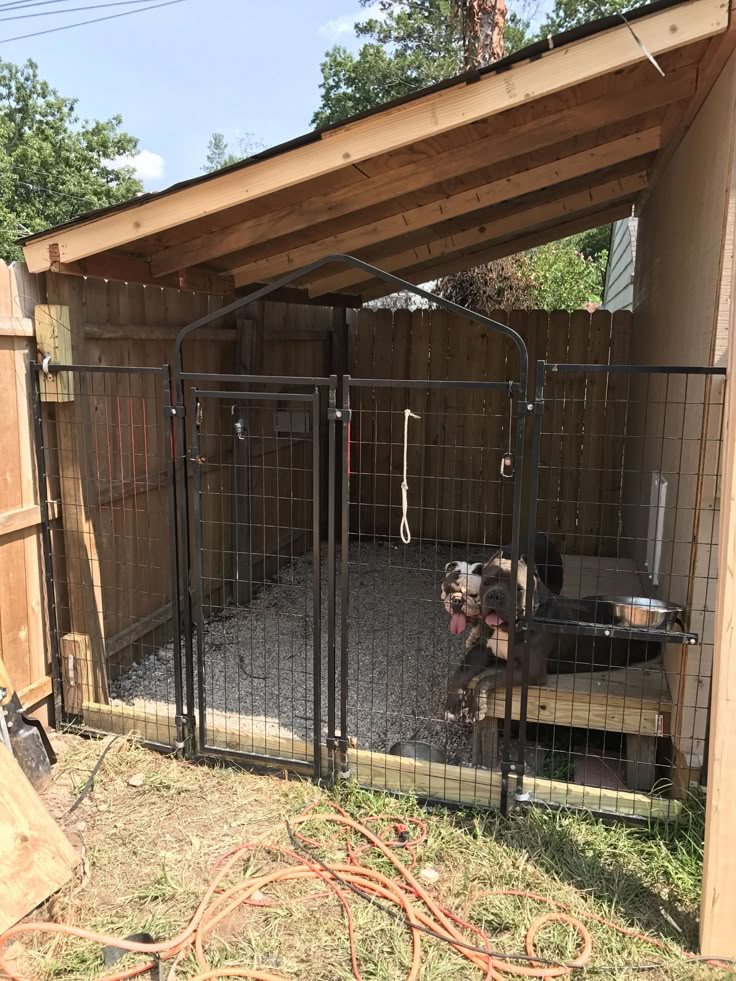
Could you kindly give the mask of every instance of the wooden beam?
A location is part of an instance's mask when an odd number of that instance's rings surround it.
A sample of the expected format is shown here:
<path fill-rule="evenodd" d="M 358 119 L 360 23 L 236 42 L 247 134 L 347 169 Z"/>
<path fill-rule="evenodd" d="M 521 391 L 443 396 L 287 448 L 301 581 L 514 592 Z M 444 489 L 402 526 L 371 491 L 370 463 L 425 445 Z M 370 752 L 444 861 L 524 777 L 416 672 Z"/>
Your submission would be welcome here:
<path fill-rule="evenodd" d="M 627 199 L 633 201 L 638 191 L 646 185 L 647 175 L 645 170 L 623 177 L 610 179 L 548 202 L 512 212 L 497 220 L 491 220 L 412 248 L 400 249 L 389 254 L 367 257 L 370 262 L 389 272 L 406 268 L 466 250 L 478 249 L 495 240 L 508 239 L 535 226 L 571 217 L 577 212 L 586 211 L 596 206 Z M 353 288 L 365 278 L 363 271 L 354 269 L 342 270 L 336 273 L 328 268 L 327 273 L 311 282 L 308 287 L 311 296 L 316 297 L 323 291 L 336 291 Z"/>
<path fill-rule="evenodd" d="M 44 699 L 51 695 L 53 689 L 51 677 L 44 677 L 18 691 L 18 697 L 24 710 L 30 709 Z"/>
<path fill-rule="evenodd" d="M 154 277 L 149 263 L 129 256 L 103 253 L 72 263 L 53 262 L 46 267 L 54 272 L 69 275 L 108 280 L 118 282 L 130 282 L 161 287 L 170 287 L 186 291 L 199 292 L 217 295 L 225 295 L 233 291 L 233 283 L 232 278 L 201 270 L 191 269 L 161 277 Z"/>
<path fill-rule="evenodd" d="M 0 933 L 4 932 L 68 882 L 81 858 L 53 819 L 4 742 L 0 741 L 0 864 L 3 870 L 3 898 L 0 904 Z"/>
<path fill-rule="evenodd" d="M 122 246 L 137 239 L 277 191 L 468 124 L 645 60 L 645 54 L 624 23 L 498 72 L 492 72 L 471 83 L 460 83 L 323 133 L 320 138 L 292 150 L 172 192 L 160 194 L 104 216 L 89 219 L 51 232 L 28 243 L 23 250 L 31 272 L 48 271 L 53 255 L 62 263 L 70 263 L 94 254 Z M 693 0 L 648 15 L 636 21 L 636 32 L 643 44 L 654 56 L 724 31 L 729 19 L 726 0 Z"/>
<path fill-rule="evenodd" d="M 28 318 L 27 317 L 0 317 L 0 337 L 34 337 L 34 325 L 32 319 Z"/>
<path fill-rule="evenodd" d="M 497 259 L 593 228 L 629 216 L 631 212 L 631 202 L 624 202 L 592 211 L 561 224 L 556 222 L 553 226 L 546 226 L 527 235 L 501 242 L 471 253 L 464 252 L 452 257 L 444 257 L 438 260 L 397 271 L 397 275 L 411 283 L 419 284 L 479 266 Z M 391 294 L 395 290 L 383 282 L 373 280 L 358 287 L 365 302 Z"/>
<path fill-rule="evenodd" d="M 402 236 L 406 233 L 467 214 L 571 180 L 655 151 L 660 143 L 660 128 L 655 126 L 550 163 L 515 174 L 405 212 L 380 221 L 371 222 L 343 233 L 232 270 L 236 286 L 259 278 L 271 279 L 308 264 L 330 253 L 352 253 L 364 247 Z"/>
<path fill-rule="evenodd" d="M 88 422 L 83 400 L 75 399 L 72 384 L 59 382 L 69 397 L 56 402 L 55 412 L 61 493 L 61 504 L 69 604 L 70 648 L 85 653 L 77 655 L 89 672 L 91 688 L 96 699 L 103 702 L 108 700 L 108 680 L 104 652 L 103 594 L 100 561 L 97 546 L 97 530 L 90 516 L 87 495 L 90 482 L 84 449 L 84 434 Z M 52 310 L 59 338 L 67 338 L 70 352 L 64 359 L 65 363 L 74 363 L 74 355 L 78 350 L 71 327 L 69 307 L 64 305 L 45 306 L 37 304 L 34 316 L 40 345 L 44 321 Z M 74 684 L 79 684 L 76 674 Z"/>
<path fill-rule="evenodd" d="M 0 513 L 0 537 L 5 537 L 30 528 L 38 527 L 41 523 L 41 511 L 39 505 L 28 505 Z M 59 507 L 57 501 L 49 501 L 49 519 L 53 521 L 59 516 Z"/>
<path fill-rule="evenodd" d="M 499 807 L 501 791 L 501 772 L 444 764 L 433 763 L 350 747 L 348 754 L 348 766 L 359 785 L 401 793 L 415 793 L 421 797 L 453 801 L 470 806 Z M 569 807 L 578 807 L 622 815 L 638 815 L 661 819 L 676 818 L 681 808 L 678 802 L 625 791 L 601 789 L 541 778 L 527 778 L 524 786 L 537 800 Z M 135 707 L 102 705 L 89 701 L 82 705 L 82 715 L 88 726 L 94 730 L 125 735 L 135 733 L 148 740 L 173 746 L 176 735 L 173 707 L 157 703 L 155 711 Z M 281 768 L 298 770 L 303 763 L 311 764 L 314 757 L 312 744 L 285 732 L 281 736 L 233 726 L 227 727 L 216 722 L 207 726 L 207 745 L 248 753 L 299 761 Z M 324 744 L 320 750 L 320 768 L 323 775 L 328 776 L 328 754 Z"/>
<path fill-rule="evenodd" d="M 176 326 L 160 325 L 156 326 L 129 324 L 95 324 L 89 323 L 84 325 L 83 332 L 85 339 L 110 340 L 169 341 L 173 343 L 182 327 Z M 231 327 L 215 327 L 211 328 L 199 329 L 192 338 L 192 342 L 208 341 L 234 343 L 236 339 L 236 330 Z"/>
<path fill-rule="evenodd" d="M 736 305 L 730 303 L 728 326 L 727 380 L 724 410 L 717 582 L 713 661 L 711 681 L 711 701 L 706 808 L 705 844 L 700 923 L 700 947 L 703 952 L 736 958 L 736 933 L 733 928 L 736 905 L 736 782 L 733 777 L 736 767 L 736 389 Z M 731 197 L 736 187 L 736 146 L 732 139 Z M 736 289 L 736 264 L 733 265 L 730 296 Z M 726 253 L 734 246 L 728 240 L 724 246 Z"/>
<path fill-rule="evenodd" d="M 641 213 L 653 188 L 668 165 L 695 117 L 699 111 L 728 60 L 736 49 L 736 17 L 732 16 L 728 29 L 725 33 L 711 40 L 706 53 L 699 68 L 696 90 L 692 97 L 681 106 L 675 103 L 671 110 L 673 119 L 665 131 L 665 140 L 653 167 L 649 187 L 642 192 L 637 203 L 637 214 Z"/>
<path fill-rule="evenodd" d="M 331 307 L 360 308 L 363 300 L 358 296 L 340 293 L 322 295 L 317 302 L 310 297 L 307 290 L 293 287 L 284 287 L 274 291 L 259 302 L 281 302 L 302 305 L 307 305 L 325 307 Z M 240 286 L 236 292 L 236 296 L 244 296 L 261 288 L 267 284 L 260 282 Z"/>
<path fill-rule="evenodd" d="M 583 87 L 578 100 L 559 110 L 559 96 L 541 102 L 538 115 L 518 121 L 513 118 L 520 110 L 511 110 L 507 125 L 487 137 L 432 155 L 425 150 L 419 159 L 363 180 L 360 184 L 338 189 L 328 194 L 305 195 L 304 200 L 286 207 L 277 207 L 270 213 L 180 241 L 152 258 L 151 268 L 155 276 L 228 254 L 305 229 L 317 228 L 321 224 L 396 198 L 408 192 L 457 178 L 578 137 L 583 133 L 598 133 L 606 126 L 618 124 L 661 108 L 695 93 L 696 70 L 691 66 L 675 71 L 664 80 L 651 81 L 648 74 L 653 70 L 648 63 L 620 81 L 612 94 L 601 91 L 593 84 L 591 93 Z"/>

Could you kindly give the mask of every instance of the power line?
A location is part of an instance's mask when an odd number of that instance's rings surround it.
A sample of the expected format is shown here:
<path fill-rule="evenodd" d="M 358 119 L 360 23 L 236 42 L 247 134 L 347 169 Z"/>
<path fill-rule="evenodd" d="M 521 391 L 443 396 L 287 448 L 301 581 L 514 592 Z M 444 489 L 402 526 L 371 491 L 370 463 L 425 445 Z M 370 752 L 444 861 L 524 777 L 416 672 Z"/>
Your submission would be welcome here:
<path fill-rule="evenodd" d="M 139 7 L 133 10 L 110 15 L 104 17 L 91 19 L 27 34 L 8 38 L 0 39 L 0 44 L 26 39 L 58 32 L 89 24 L 105 21 L 165 7 L 185 2 L 187 0 L 166 0 L 166 2 L 156 4 L 143 7 Z"/>
<path fill-rule="evenodd" d="M 54 5 L 58 3 L 67 3 L 71 0 L 10 0 L 10 2 L 0 2 L 0 11 L 33 7 Z"/>
<path fill-rule="evenodd" d="M 146 2 L 146 0 L 115 0 L 115 2 L 87 5 L 88 6 L 65 8 L 56 10 L 30 13 L 18 14 L 8 17 L 0 17 L 0 22 L 5 21 L 34 18 L 66 14 L 66 13 L 100 9 L 117 6 L 129 6 Z M 2 9 L 0 6 L 0 13 Z"/>

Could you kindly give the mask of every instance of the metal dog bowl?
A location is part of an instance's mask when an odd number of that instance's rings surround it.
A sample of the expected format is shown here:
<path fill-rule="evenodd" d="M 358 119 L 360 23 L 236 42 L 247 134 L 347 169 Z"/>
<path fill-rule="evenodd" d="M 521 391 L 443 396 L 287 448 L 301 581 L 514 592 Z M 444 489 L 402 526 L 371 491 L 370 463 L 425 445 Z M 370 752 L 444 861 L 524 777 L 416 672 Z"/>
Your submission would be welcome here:
<path fill-rule="evenodd" d="M 412 758 L 416 760 L 437 763 L 445 763 L 445 757 L 441 750 L 425 742 L 411 741 L 401 741 L 393 745 L 389 750 L 389 755 L 393 755 Z"/>
<path fill-rule="evenodd" d="M 622 625 L 642 629 L 653 629 L 670 630 L 679 623 L 685 611 L 681 606 L 642 596 L 615 597 L 601 596 L 594 599 L 598 602 L 610 604 L 616 621 Z"/>

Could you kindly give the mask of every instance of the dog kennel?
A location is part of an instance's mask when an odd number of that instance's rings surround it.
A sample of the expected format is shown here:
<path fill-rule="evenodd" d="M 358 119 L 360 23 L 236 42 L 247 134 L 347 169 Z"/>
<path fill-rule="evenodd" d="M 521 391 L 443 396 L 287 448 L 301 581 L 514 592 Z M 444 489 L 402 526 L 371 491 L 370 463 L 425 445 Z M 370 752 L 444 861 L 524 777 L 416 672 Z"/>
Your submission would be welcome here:
<path fill-rule="evenodd" d="M 198 757 L 224 757 L 465 804 L 508 806 L 530 800 L 632 816 L 669 817 L 706 763 L 715 598 L 721 431 L 733 240 L 731 142 L 736 82 L 730 10 L 717 0 L 654 3 L 635 12 L 636 38 L 622 22 L 605 20 L 415 97 L 235 166 L 32 237 L 24 245 L 30 271 L 44 276 L 45 303 L 37 308 L 36 413 L 57 712 L 103 731 L 138 731 L 150 742 Z M 567 596 L 652 596 L 682 607 L 682 626 L 653 637 L 663 645 L 658 659 L 612 672 L 550 676 L 546 684 L 484 693 L 473 725 L 444 722 L 446 682 L 462 656 L 463 638 L 452 635 L 438 589 L 447 560 L 484 561 L 497 545 L 510 543 L 517 558 L 535 530 L 546 533 L 563 551 Z M 634 313 L 496 313 L 493 323 L 425 296 L 422 310 L 377 311 L 359 307 L 402 284 L 422 282 L 628 215 L 637 201 L 640 214 Z M 549 622 L 544 628 L 634 638 L 634 627 Z M 401 741 L 431 744 L 435 761 L 388 752 Z"/>
<path fill-rule="evenodd" d="M 39 466 L 52 500 L 62 500 L 63 534 L 49 521 L 47 548 L 52 639 L 58 646 L 60 712 L 102 731 L 139 731 L 149 742 L 195 756 L 228 758 L 458 803 L 502 807 L 529 800 L 638 817 L 672 816 L 691 780 L 699 780 L 706 739 L 709 671 L 703 633 L 712 581 L 713 524 L 704 522 L 704 495 L 716 491 L 724 369 L 716 367 L 631 366 L 632 314 L 498 312 L 494 322 L 438 301 L 418 310 L 327 311 L 271 302 L 264 297 L 205 312 L 179 333 L 180 365 L 144 368 L 118 365 L 131 342 L 89 324 L 84 329 L 91 365 L 73 366 L 67 356 L 35 367 Z M 472 722 L 444 721 L 448 681 L 462 658 L 465 637 L 453 636 L 439 590 L 446 561 L 485 561 L 500 543 L 516 543 L 521 554 L 534 530 L 546 533 L 564 553 L 565 597 L 651 595 L 680 603 L 687 625 L 645 635 L 663 643 L 658 659 L 608 672 L 580 672 L 485 695 Z M 138 320 L 163 319 L 150 289 L 47 276 L 50 305 L 38 309 L 37 330 L 41 350 L 73 336 L 70 325 L 123 302 L 125 323 L 137 295 L 145 301 Z M 431 748 L 429 760 L 390 752 L 401 741 Z M 587 637 L 605 628 L 549 623 L 544 630 L 573 630 Z M 149 358 L 171 343 L 172 327 L 149 343 Z M 618 636 L 637 638 L 642 633 L 619 625 Z"/>

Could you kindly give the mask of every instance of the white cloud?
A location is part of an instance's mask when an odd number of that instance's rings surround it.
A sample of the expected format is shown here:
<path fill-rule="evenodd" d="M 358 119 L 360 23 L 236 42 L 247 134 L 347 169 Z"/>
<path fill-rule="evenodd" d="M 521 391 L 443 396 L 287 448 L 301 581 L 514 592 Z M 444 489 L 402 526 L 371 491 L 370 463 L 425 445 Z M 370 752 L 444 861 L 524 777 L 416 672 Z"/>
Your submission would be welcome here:
<path fill-rule="evenodd" d="M 322 36 L 326 36 L 332 39 L 352 33 L 354 24 L 357 18 L 356 15 L 347 15 L 332 19 L 322 24 L 318 29 L 318 34 Z"/>
<path fill-rule="evenodd" d="M 353 33 L 354 24 L 359 20 L 374 18 L 378 20 L 386 20 L 387 12 L 381 9 L 377 1 L 364 9 L 332 19 L 322 24 L 318 29 L 318 34 L 327 37 L 332 40 L 337 40 Z"/>
<path fill-rule="evenodd" d="M 164 156 L 148 150 L 142 150 L 138 154 L 119 157 L 112 161 L 113 166 L 130 166 L 134 168 L 136 176 L 142 181 L 155 181 L 163 178 L 165 171 L 165 165 Z"/>

